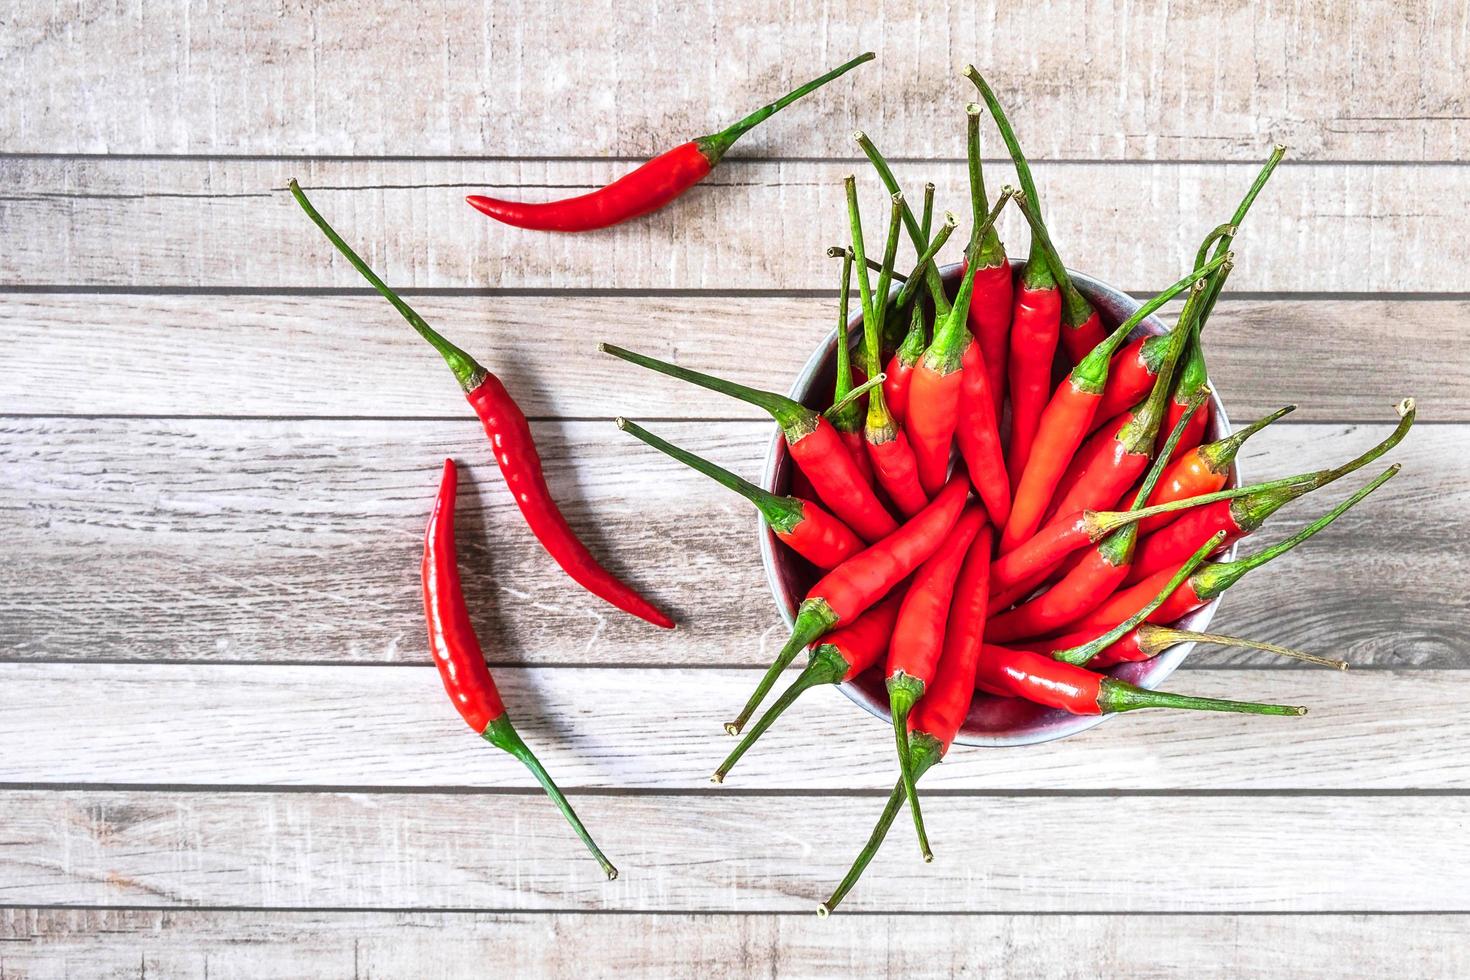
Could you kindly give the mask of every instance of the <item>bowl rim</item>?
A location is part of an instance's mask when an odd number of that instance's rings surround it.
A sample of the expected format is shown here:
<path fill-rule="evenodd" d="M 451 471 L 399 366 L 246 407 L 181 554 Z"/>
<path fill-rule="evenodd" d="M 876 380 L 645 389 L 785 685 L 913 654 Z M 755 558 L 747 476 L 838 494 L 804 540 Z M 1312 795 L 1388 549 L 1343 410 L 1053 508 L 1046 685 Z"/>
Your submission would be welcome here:
<path fill-rule="evenodd" d="M 1039 744 L 1075 735 L 1096 727 L 1112 715 L 1072 715 L 1055 709 L 1038 711 L 1032 721 L 1009 733 L 979 732 L 969 728 L 970 716 L 954 740 L 956 744 L 997 747 Z M 786 591 L 778 564 L 781 560 L 777 539 L 763 519 L 758 519 L 758 538 L 761 561 L 772 597 L 788 630 L 793 626 L 797 601 Z M 1110 674 L 1126 674 L 1128 681 L 1150 689 L 1168 678 L 1191 653 L 1195 643 L 1181 643 L 1150 660 L 1116 666 Z M 1124 318 L 1142 306 L 1143 302 L 1092 275 L 1067 269 L 1075 286 L 1090 300 L 1123 311 Z M 804 402 L 814 381 L 820 376 L 837 341 L 836 327 L 828 331 L 804 364 L 790 388 L 789 397 Z M 784 436 L 778 426 L 769 442 L 759 485 L 774 492 L 786 450 Z M 837 685 L 844 695 L 885 725 L 892 725 L 887 705 L 852 680 Z M 1218 597 L 1180 620 L 1183 628 L 1206 631 L 1222 600 Z M 1210 383 L 1211 429 L 1227 435 L 1232 429 L 1224 404 L 1216 387 Z M 1169 328 L 1154 315 L 1148 316 L 1130 335 L 1130 340 L 1142 334 L 1163 334 Z M 941 266 L 940 275 L 948 285 L 958 280 L 963 266 L 958 262 Z M 1240 486 L 1242 479 L 1238 463 L 1233 464 L 1225 485 Z M 1238 544 L 1233 542 L 1222 558 L 1228 561 L 1236 556 Z M 1009 259 L 1013 276 L 1024 265 L 1022 259 Z M 849 323 L 849 331 L 861 329 L 861 312 Z"/>

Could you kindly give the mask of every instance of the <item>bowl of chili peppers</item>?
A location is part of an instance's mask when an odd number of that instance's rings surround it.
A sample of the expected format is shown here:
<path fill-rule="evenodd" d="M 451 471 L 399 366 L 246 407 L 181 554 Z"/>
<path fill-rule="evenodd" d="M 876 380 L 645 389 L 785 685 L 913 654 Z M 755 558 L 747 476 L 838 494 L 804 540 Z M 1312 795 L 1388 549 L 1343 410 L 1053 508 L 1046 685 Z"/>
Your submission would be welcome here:
<path fill-rule="evenodd" d="M 970 705 L 954 742 L 977 746 L 1003 746 L 1033 744 L 1062 738 L 1090 729 L 1106 719 L 1109 714 L 1077 714 L 1021 698 L 999 696 L 979 691 Z M 821 576 L 821 570 L 782 542 L 764 520 L 759 537 L 761 560 L 776 606 L 788 627 L 793 626 L 802 598 Z M 815 349 L 793 383 L 788 397 L 818 410 L 833 404 L 838 372 L 837 350 L 840 336 L 846 334 L 855 361 L 863 328 L 861 312 L 849 319 L 845 331 L 834 328 Z M 1068 270 L 1071 282 L 1098 313 L 1103 327 L 1112 330 L 1136 313 L 1144 304 L 1123 291 L 1089 275 Z M 1145 660 L 1119 662 L 1107 668 L 1108 675 L 1143 688 L 1154 688 L 1172 674 L 1195 647 L 1193 642 L 1178 642 Z M 780 431 L 773 433 L 760 484 L 777 496 L 808 491 L 792 460 L 787 439 Z M 880 663 L 838 687 L 846 696 L 885 724 L 890 723 L 890 701 Z M 1232 424 L 1219 393 L 1210 388 L 1200 440 L 1207 446 L 1230 441 Z M 1242 485 L 1236 452 L 1244 438 L 1221 447 L 1219 490 Z M 1180 631 L 1205 632 L 1220 603 L 1219 595 L 1172 624 Z M 1167 325 L 1150 313 L 1125 337 L 1128 345 L 1169 334 Z M 952 263 L 939 269 L 947 296 L 955 297 L 964 266 Z M 1007 263 L 1013 282 L 1023 273 L 1024 261 L 1013 258 Z M 1233 541 L 1222 555 L 1223 560 L 1235 559 L 1238 548 Z M 892 297 L 900 300 L 902 291 L 894 286 Z"/>

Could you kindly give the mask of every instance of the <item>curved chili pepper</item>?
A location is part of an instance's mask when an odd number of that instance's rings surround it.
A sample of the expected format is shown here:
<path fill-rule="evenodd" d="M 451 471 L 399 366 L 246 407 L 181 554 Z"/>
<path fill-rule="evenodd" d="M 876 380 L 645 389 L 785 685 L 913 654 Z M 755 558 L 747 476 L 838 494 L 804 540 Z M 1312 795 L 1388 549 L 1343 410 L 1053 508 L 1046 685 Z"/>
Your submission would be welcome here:
<path fill-rule="evenodd" d="M 1177 563 L 1180 555 L 1188 553 L 1217 530 L 1226 532 L 1226 544 L 1252 533 L 1280 508 L 1309 492 L 1329 484 L 1378 459 L 1398 444 L 1413 425 L 1416 415 L 1415 399 L 1406 398 L 1395 407 L 1400 419 L 1394 431 L 1378 444 L 1359 456 L 1337 467 L 1301 474 L 1272 487 L 1257 487 L 1254 492 L 1215 502 L 1183 515 L 1143 539 L 1134 560 L 1134 566 L 1125 584 L 1133 584 Z"/>
<path fill-rule="evenodd" d="M 967 714 L 971 703 L 985 625 L 985 601 L 993 538 L 992 529 L 983 526 L 967 554 L 955 591 L 950 622 L 934 683 L 910 715 L 908 764 L 913 779 L 902 778 L 897 782 L 874 829 L 846 876 L 817 911 L 824 918 L 837 908 L 875 856 L 912 785 L 947 753 Z M 913 811 L 926 859 L 930 856 L 918 810 Z"/>
<path fill-rule="evenodd" d="M 466 608 L 459 576 L 454 530 L 457 472 L 453 460 L 446 458 L 440 488 L 427 526 L 421 572 L 429 646 L 448 697 L 469 726 L 491 744 L 514 756 L 528 768 L 603 869 L 609 880 L 618 878 L 617 870 L 600 850 L 556 784 L 513 727 L 489 669 Z"/>
<path fill-rule="evenodd" d="M 604 187 L 583 195 L 545 203 L 515 202 L 477 195 L 467 196 L 467 203 L 481 212 L 504 223 L 523 228 L 569 232 L 593 230 L 624 222 L 667 205 L 703 179 L 745 133 L 788 105 L 876 56 L 870 51 L 809 82 L 719 132 L 681 144 Z"/>
<path fill-rule="evenodd" d="M 848 249 L 842 251 L 843 262 L 841 276 L 837 338 L 835 356 L 834 406 L 826 413 L 848 448 L 857 467 L 869 484 L 873 482 L 872 468 L 864 445 L 862 406 L 855 400 L 843 403 L 853 389 L 853 375 L 851 361 L 851 346 L 848 334 L 851 276 L 853 253 Z"/>
<path fill-rule="evenodd" d="M 1354 495 L 1291 537 L 1244 559 L 1230 562 L 1207 564 L 1191 575 L 1187 581 L 1171 592 L 1167 600 L 1147 618 L 1151 622 L 1169 623 L 1208 603 L 1250 571 L 1287 552 L 1322 530 L 1396 474 L 1401 465 L 1394 464 Z M 1171 577 L 1172 571 L 1166 568 L 1119 592 L 1076 624 L 1077 629 L 1106 628 L 1133 614 L 1140 606 L 1140 598 L 1157 592 L 1160 584 Z M 1224 536 L 1218 533 L 1212 540 L 1223 541 Z"/>
<path fill-rule="evenodd" d="M 925 328 L 922 304 L 911 303 L 910 327 L 885 370 L 889 380 L 884 384 L 885 398 L 896 421 L 902 425 L 906 417 L 913 372 L 928 346 L 929 340 Z M 913 291 L 909 285 L 922 280 L 917 271 L 920 267 L 933 261 L 934 256 L 948 239 L 956 227 L 955 215 L 946 211 L 945 220 L 916 265 L 914 275 L 910 277 L 893 306 L 897 311 L 909 304 Z"/>
<path fill-rule="evenodd" d="M 985 372 L 994 416 L 1000 416 L 1004 399 L 1014 288 L 1013 276 L 1007 254 L 993 223 L 983 234 L 973 266 L 966 260 L 961 273 L 975 279 L 967 320 L 970 331 L 979 344 L 980 361 Z M 989 206 L 986 194 L 980 157 L 979 112 L 967 112 L 967 158 L 972 210 L 972 239 L 966 255 L 975 249 L 974 235 L 981 227 Z M 1004 522 L 992 508 L 990 512 L 992 522 Z"/>
<path fill-rule="evenodd" d="M 893 590 L 886 598 L 863 613 L 849 625 L 828 634 L 810 652 L 807 664 L 793 682 L 755 723 L 711 777 L 711 782 L 722 783 L 735 764 L 795 700 L 808 689 L 823 684 L 837 684 L 856 678 L 880 659 L 889 642 L 905 591 L 901 586 Z"/>
<path fill-rule="evenodd" d="M 961 381 L 955 430 L 955 440 L 972 482 L 985 505 L 992 523 L 1001 524 L 1005 521 L 1012 505 L 1009 479 L 1005 470 L 1004 450 L 999 430 L 999 423 L 991 393 L 989 372 L 978 341 L 972 339 L 967 345 L 961 361 Z"/>
<path fill-rule="evenodd" d="M 1068 514 L 1078 510 L 1109 507 L 1116 503 L 1139 478 L 1153 456 L 1158 429 L 1164 414 L 1175 364 L 1182 353 L 1205 294 L 1206 282 L 1202 280 L 1193 286 L 1177 325 L 1169 335 L 1171 341 L 1153 389 L 1145 401 L 1123 416 L 1120 424 L 1111 424 L 1099 434 L 1107 437 L 1093 440 L 1074 458 L 1073 463 L 1058 482 L 1052 510 L 1057 514 Z M 1228 253 L 1220 270 L 1230 268 Z"/>
<path fill-rule="evenodd" d="M 977 674 L 976 687 L 987 693 L 1021 697 L 1042 705 L 1080 715 L 1100 715 L 1147 708 L 1165 708 L 1299 717 L 1307 713 L 1306 707 L 1196 697 L 1145 689 L 1073 664 L 1058 661 L 1039 653 L 986 644 Z"/>
<path fill-rule="evenodd" d="M 1041 595 L 992 621 L 988 628 L 987 637 L 998 643 L 1053 633 L 1097 607 L 1121 586 L 1130 569 L 1138 534 L 1139 522 L 1122 527 L 1082 554 L 1081 559 L 1054 585 Z M 1157 456 L 1128 510 L 1139 511 L 1162 473 L 1168 456 L 1184 432 L 1191 416 L 1196 413 L 1204 399 L 1201 395 L 1172 432 L 1165 444 L 1166 451 Z"/>
<path fill-rule="evenodd" d="M 527 419 L 500 379 L 438 333 L 367 266 L 317 211 L 293 178 L 288 186 L 299 205 L 359 273 L 396 308 L 408 323 L 446 360 L 489 437 L 501 473 L 531 531 L 555 561 L 579 585 L 618 608 L 663 628 L 674 628 L 673 620 L 599 564 L 569 525 L 550 493 Z"/>
<path fill-rule="evenodd" d="M 1201 632 L 1145 622 L 1135 627 L 1118 640 L 1098 653 L 1088 664 L 1091 669 L 1100 670 L 1123 662 L 1136 662 L 1151 659 L 1173 646 L 1185 643 L 1210 644 L 1269 652 L 1295 660 L 1344 671 L 1350 666 L 1346 661 L 1322 657 L 1275 644 L 1216 633 Z M 1096 631 L 1083 631 L 1049 639 L 1046 645 L 1063 648 L 1089 642 Z"/>
<path fill-rule="evenodd" d="M 798 609 L 792 633 L 735 720 L 724 726 L 730 735 L 738 734 L 778 677 L 800 650 L 835 628 L 850 621 L 878 601 L 936 551 L 959 518 L 969 489 L 968 481 L 957 474 L 921 512 L 880 543 L 874 544 L 828 573 L 810 589 Z"/>
<path fill-rule="evenodd" d="M 863 438 L 878 483 L 904 517 L 913 517 L 927 504 L 928 498 L 920 484 L 914 452 L 904 431 L 896 425 L 887 407 L 883 389 L 872 390 L 869 396 Z M 876 297 L 869 282 L 864 241 L 853 175 L 845 177 L 847 204 L 856 259 L 864 325 L 863 364 L 870 375 L 877 375 L 881 348 L 882 325 L 898 241 L 902 200 L 901 194 L 893 194 L 889 227 Z"/>
<path fill-rule="evenodd" d="M 793 497 L 773 494 L 708 461 L 666 441 L 627 419 L 619 417 L 615 421 L 617 426 L 650 446 L 679 461 L 741 495 L 753 503 L 777 538 L 818 568 L 829 571 L 863 549 L 863 543 L 850 529 L 815 503 Z"/>
<path fill-rule="evenodd" d="M 1090 429 L 1093 416 L 1100 404 L 1114 351 L 1145 318 L 1224 263 L 1223 256 L 1213 265 L 1194 271 L 1142 306 L 1085 355 L 1051 396 L 1039 419 L 1031 453 L 1024 470 L 1016 481 L 1016 492 L 999 546 L 1002 554 L 1013 550 L 1038 530 L 1057 485 Z"/>
<path fill-rule="evenodd" d="M 1148 501 L 1148 506 L 1212 492 L 1223 487 L 1228 479 L 1229 471 L 1239 451 L 1247 440 L 1262 429 L 1294 411 L 1296 405 L 1287 405 L 1226 437 L 1208 444 L 1194 447 L 1181 455 L 1176 453 Z M 1139 535 L 1146 535 L 1172 521 L 1178 515 L 1158 515 L 1139 524 Z M 1181 443 L 1188 439 L 1194 425 L 1193 420 Z M 1203 405 L 1196 418 L 1206 410 Z"/>
<path fill-rule="evenodd" d="M 975 283 L 972 276 L 962 280 L 954 306 L 943 319 L 937 319 L 934 338 L 912 375 L 905 425 L 914 449 L 920 482 L 927 493 L 933 493 L 944 484 L 949 467 L 951 448 L 958 421 L 958 409 L 963 376 L 961 368 L 966 348 L 975 342 L 967 328 L 966 316 Z M 1005 188 L 987 217 L 986 225 L 991 227 L 1014 192 L 1012 188 Z"/>
<path fill-rule="evenodd" d="M 754 389 L 604 343 L 598 346 L 603 352 L 657 372 L 730 396 L 767 411 L 774 417 L 786 438 L 792 459 L 810 481 L 818 497 L 842 521 L 866 541 L 873 542 L 889 535 L 898 525 L 875 495 L 872 487 L 863 477 L 837 430 L 824 416 L 783 395 Z"/>
<path fill-rule="evenodd" d="M 931 859 L 913 785 L 907 726 L 909 714 L 934 679 L 944 648 L 951 609 L 958 579 L 973 541 L 987 520 L 984 508 L 972 504 L 962 515 L 943 545 L 918 569 L 903 601 L 888 649 L 885 686 L 888 692 L 900 769 L 926 860 Z"/>

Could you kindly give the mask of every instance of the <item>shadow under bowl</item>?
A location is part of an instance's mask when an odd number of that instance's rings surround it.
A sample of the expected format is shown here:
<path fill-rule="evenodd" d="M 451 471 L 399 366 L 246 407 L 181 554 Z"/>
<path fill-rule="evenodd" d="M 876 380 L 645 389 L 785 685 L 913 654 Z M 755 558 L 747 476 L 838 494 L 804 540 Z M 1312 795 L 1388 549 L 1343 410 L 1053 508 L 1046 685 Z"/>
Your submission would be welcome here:
<path fill-rule="evenodd" d="M 1062 738 L 1090 729 L 1109 716 L 1078 716 L 1016 698 L 1001 698 L 977 692 L 956 742 L 964 745 L 1001 746 L 1034 744 Z M 759 541 L 762 561 L 775 602 L 789 629 L 794 622 L 797 605 L 821 573 L 781 544 L 762 522 Z M 834 380 L 837 332 L 834 328 L 808 360 L 790 390 L 791 397 L 818 410 L 829 405 Z M 1118 289 L 1085 274 L 1070 272 L 1074 285 L 1096 307 L 1107 330 L 1112 330 L 1139 309 L 1142 303 Z M 1165 681 L 1192 651 L 1193 644 L 1179 644 L 1150 660 L 1119 665 L 1107 671 L 1111 676 L 1150 689 Z M 886 725 L 890 724 L 887 694 L 877 668 L 839 686 L 844 694 Z M 792 467 L 786 441 L 778 429 L 772 439 L 761 484 L 779 494 L 788 492 Z M 1205 439 L 1211 441 L 1228 435 L 1232 429 L 1218 393 L 1211 393 L 1211 416 Z M 1179 628 L 1206 631 L 1221 600 L 1217 599 L 1179 620 Z M 1164 334 L 1168 328 L 1152 315 L 1139 324 L 1131 336 Z M 960 265 L 952 264 L 940 270 L 952 296 L 959 283 Z M 860 313 L 848 327 L 854 342 L 862 330 Z M 1226 486 L 1239 486 L 1240 474 L 1233 465 Z M 1021 262 L 1012 260 L 1012 275 L 1019 273 Z M 1232 545 L 1223 558 L 1234 557 L 1236 547 Z"/>

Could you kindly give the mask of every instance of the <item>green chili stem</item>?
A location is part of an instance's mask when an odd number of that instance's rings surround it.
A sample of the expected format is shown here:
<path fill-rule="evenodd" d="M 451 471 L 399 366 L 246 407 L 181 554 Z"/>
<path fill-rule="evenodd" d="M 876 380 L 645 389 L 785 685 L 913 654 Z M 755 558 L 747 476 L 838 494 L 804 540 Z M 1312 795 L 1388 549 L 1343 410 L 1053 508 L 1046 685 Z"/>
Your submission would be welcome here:
<path fill-rule="evenodd" d="M 711 166 L 716 165 L 731 146 L 751 129 L 777 112 L 858 66 L 875 58 L 875 52 L 866 52 L 838 67 L 802 85 L 773 102 L 761 107 L 720 132 L 699 138 L 695 141 Z"/>
<path fill-rule="evenodd" d="M 1138 628 L 1140 649 L 1152 657 L 1173 646 L 1183 643 L 1202 643 L 1256 650 L 1273 653 L 1288 658 L 1345 671 L 1350 667 L 1346 661 L 1327 658 L 1275 644 L 1222 634 L 1189 630 L 1143 622 Z"/>
<path fill-rule="evenodd" d="M 823 643 L 813 651 L 806 666 L 794 681 L 762 716 L 711 776 L 711 782 L 722 783 L 729 772 L 748 750 L 795 701 L 806 690 L 822 684 L 836 684 L 844 678 L 850 665 L 835 646 Z"/>
<path fill-rule="evenodd" d="M 599 350 L 629 362 L 686 382 L 732 397 L 767 411 L 775 418 L 790 439 L 816 424 L 817 414 L 794 400 L 774 392 L 760 390 L 691 370 L 610 344 L 600 343 Z"/>
<path fill-rule="evenodd" d="M 828 632 L 837 625 L 838 618 L 826 601 L 821 599 L 806 599 L 800 606 L 791 635 L 763 676 L 735 720 L 724 725 L 727 734 L 738 735 L 780 675 L 802 649 Z"/>
<path fill-rule="evenodd" d="M 858 131 L 854 137 L 876 171 L 890 194 L 900 193 L 901 189 L 887 162 L 866 134 Z M 937 314 L 947 313 L 951 307 L 937 268 L 928 265 L 922 270 Z M 926 244 L 920 224 L 909 207 L 905 204 L 902 211 L 903 222 L 917 252 L 923 250 Z"/>

